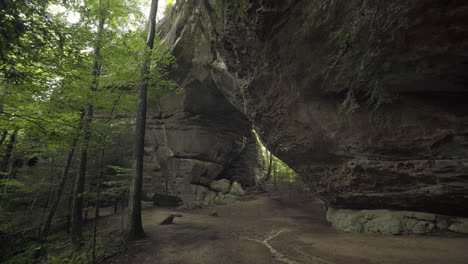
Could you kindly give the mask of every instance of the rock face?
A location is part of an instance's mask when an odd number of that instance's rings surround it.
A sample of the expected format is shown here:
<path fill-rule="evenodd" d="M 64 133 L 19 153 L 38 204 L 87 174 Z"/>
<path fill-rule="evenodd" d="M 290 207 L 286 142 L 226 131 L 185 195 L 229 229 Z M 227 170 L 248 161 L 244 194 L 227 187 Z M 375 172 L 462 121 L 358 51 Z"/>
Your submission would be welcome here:
<path fill-rule="evenodd" d="M 186 193 L 185 194 L 185 199 L 182 207 L 188 209 L 204 207 L 215 204 L 225 205 L 230 204 L 236 202 L 239 198 L 245 194 L 242 188 L 239 183 L 235 182 L 231 183 L 229 180 L 223 179 L 222 180 L 214 181 L 210 184 L 210 188 L 205 187 L 200 185 L 192 184 L 190 186 L 191 191 Z"/>
<path fill-rule="evenodd" d="M 157 102 L 150 102 L 145 151 L 147 164 L 159 164 L 159 168 L 155 168 L 146 172 L 148 178 L 144 184 L 144 190 L 149 197 L 154 194 L 179 196 L 185 203 L 193 204 L 193 185 L 209 187 L 212 181 L 216 179 L 240 179 L 245 186 L 255 185 L 261 174 L 261 158 L 256 158 L 259 154 L 259 147 L 252 131 L 252 125 L 242 113 L 233 107 L 215 86 L 214 82 L 205 73 L 207 69 L 190 67 L 190 62 L 178 61 L 178 68 L 184 72 L 176 72 L 174 79 L 179 85 L 178 90 L 165 95 Z M 225 193 L 229 191 L 230 182 Z M 204 55 L 198 54 L 201 60 Z"/>
<path fill-rule="evenodd" d="M 411 234 L 418 234 L 449 231 L 460 233 L 468 234 L 468 220 L 465 218 L 449 217 L 444 215 L 440 215 L 428 213 L 403 211 L 377 210 L 362 210 L 334 209 L 332 208 L 327 211 L 327 219 L 338 230 L 346 232 L 358 232 L 372 234 L 392 235 Z"/>
<path fill-rule="evenodd" d="M 158 26 L 163 41 L 177 59 L 180 66 L 173 74 L 187 87 L 200 87 L 220 97 L 222 92 L 227 101 L 205 101 L 198 107 L 209 109 L 215 105 L 229 110 L 230 115 L 223 114 L 223 120 L 229 119 L 244 125 L 224 126 L 223 134 L 252 124 L 269 150 L 298 172 L 312 188 L 331 208 L 360 210 L 369 209 L 382 209 L 423 212 L 456 216 L 468 216 L 468 91 L 466 84 L 468 68 L 468 26 L 465 21 L 468 11 L 468 1 L 417 0 L 413 1 L 385 1 L 353 0 L 346 1 L 264 0 L 212 1 L 178 0 L 172 13 Z M 247 135 L 247 130 L 241 130 L 236 135 Z M 193 135 L 192 139 L 197 143 L 199 135 Z M 181 159 L 187 156 L 177 154 Z M 215 164 L 227 164 L 222 161 Z"/>
<path fill-rule="evenodd" d="M 211 182 L 210 187 L 212 189 L 216 191 L 224 193 L 228 193 L 230 189 L 230 185 L 231 185 L 230 181 L 229 181 L 225 179 L 221 179 L 221 180 Z"/>
<path fill-rule="evenodd" d="M 242 187 L 239 183 L 235 182 L 234 181 L 230 187 L 229 194 L 236 196 L 241 196 L 245 194 L 245 193 Z"/>
<path fill-rule="evenodd" d="M 254 186 L 260 179 L 264 173 L 262 169 L 263 165 L 263 157 L 260 150 L 259 145 L 255 136 L 247 137 L 247 141 L 244 149 L 238 157 L 232 161 L 228 167 L 220 174 L 220 176 L 231 181 L 236 181 L 242 184 L 242 186 Z M 254 175 L 257 177 L 252 177 Z"/>

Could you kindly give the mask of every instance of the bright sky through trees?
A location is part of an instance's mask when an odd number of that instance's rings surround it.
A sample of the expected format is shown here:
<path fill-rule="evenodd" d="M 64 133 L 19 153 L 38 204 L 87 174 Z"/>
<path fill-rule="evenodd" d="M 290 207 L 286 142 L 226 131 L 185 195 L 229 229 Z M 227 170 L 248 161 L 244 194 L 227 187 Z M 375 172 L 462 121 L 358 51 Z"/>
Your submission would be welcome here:
<path fill-rule="evenodd" d="M 73 12 L 68 10 L 64 7 L 60 5 L 50 5 L 49 10 L 55 15 L 61 13 L 62 13 L 67 22 L 73 24 L 78 22 L 80 18 L 80 14 L 76 12 Z M 166 4 L 167 0 L 159 0 L 157 20 L 159 21 L 164 15 L 164 11 L 166 7 Z M 145 17 L 148 17 L 149 13 L 149 7 L 150 1 L 148 1 L 142 0 L 141 9 L 141 10 L 145 15 Z M 177 1 L 176 0 L 173 2 L 175 3 Z"/>

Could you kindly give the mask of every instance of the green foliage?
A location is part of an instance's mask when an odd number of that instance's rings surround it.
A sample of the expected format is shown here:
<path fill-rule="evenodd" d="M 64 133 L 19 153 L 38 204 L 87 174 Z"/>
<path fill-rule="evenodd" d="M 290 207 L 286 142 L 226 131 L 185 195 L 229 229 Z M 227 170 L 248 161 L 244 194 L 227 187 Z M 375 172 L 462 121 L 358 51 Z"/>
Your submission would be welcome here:
<path fill-rule="evenodd" d="M 20 188 L 24 187 L 24 184 L 21 182 L 15 179 L 0 179 L 0 188 L 6 188 L 11 187 Z M 1 173 L 4 175 L 6 175 L 6 173 Z"/>
<path fill-rule="evenodd" d="M 269 166 L 270 159 L 270 155 L 272 155 L 272 174 L 276 174 L 277 179 L 284 182 L 295 182 L 300 180 L 298 174 L 285 163 L 281 160 L 272 154 L 264 145 L 256 131 L 252 130 L 255 136 L 261 152 L 263 159 L 263 164 L 264 174 L 266 174 Z"/>
<path fill-rule="evenodd" d="M 9 63 L 20 57 L 23 50 L 29 48 L 31 44 L 36 48 L 44 47 L 51 40 L 56 36 L 53 36 L 54 28 L 50 26 L 50 21 L 46 14 L 47 4 L 52 1 L 46 0 L 34 0 L 26 1 L 2 0 L 0 3 L 0 19 L 1 23 L 0 30 L 0 61 Z M 0 70 L 5 70 L 4 65 L 0 65 Z M 14 72 L 9 73 L 14 74 Z"/>
<path fill-rule="evenodd" d="M 44 261 L 45 263 L 52 264 L 75 264 L 79 263 L 88 264 L 93 264 L 90 252 L 86 250 L 78 251 L 78 252 L 74 250 L 70 249 L 68 249 L 59 254 L 56 254 L 52 253 L 47 255 Z M 97 257 L 104 255 L 105 251 L 102 244 L 96 249 L 96 253 Z"/>
<path fill-rule="evenodd" d="M 78 137 L 78 148 L 81 143 L 82 112 L 91 102 L 94 106 L 95 118 L 90 128 L 92 134 L 89 151 L 91 164 L 103 148 L 123 149 L 121 134 L 131 123 L 128 118 L 134 115 L 142 58 L 146 50 L 144 29 L 145 21 L 140 9 L 141 0 L 90 0 L 82 1 L 36 0 L 23 1 L 5 0 L 0 2 L 0 78 L 0 134 L 6 131 L 8 136 L 0 146 L 0 163 L 8 156 L 9 135 L 17 130 L 17 137 L 7 163 L 7 170 L 0 172 L 0 242 L 4 244 L 3 235 L 7 238 L 13 237 L 31 241 L 44 221 L 44 214 L 48 211 L 56 189 L 66 157 Z M 176 84 L 169 79 L 169 72 L 175 65 L 175 60 L 163 45 L 157 43 L 151 58 L 150 85 L 149 96 L 156 99 L 164 93 L 175 89 Z M 112 165 L 104 176 L 103 199 L 121 197 L 128 193 L 129 179 L 129 169 Z M 49 255 L 46 263 L 89 263 L 86 253 L 74 253 L 65 248 L 60 248 L 57 255 Z M 12 263 L 27 263 L 37 248 L 18 240 L 19 249 L 8 248 L 9 252 L 1 251 L 0 262 L 12 252 L 25 251 L 11 259 Z M 54 221 L 56 228 L 61 229 L 68 211 L 67 199 L 62 199 Z M 98 42 L 101 49 L 101 55 L 97 59 L 100 65 L 100 75 L 96 81 L 91 73 L 95 56 L 93 49 Z M 103 35 L 98 38 L 96 28 L 101 17 L 106 18 Z M 91 184 L 100 169 L 95 162 L 88 172 Z M 69 13 L 79 14 L 80 20 L 72 23 L 66 20 Z M 93 200 L 94 189 L 81 194 L 88 200 Z M 68 180 L 64 193 L 71 193 L 72 181 Z M 37 165 L 30 167 L 26 164 L 32 158 L 38 159 Z M 74 157 L 70 174 L 76 173 L 77 162 Z M 47 245 L 49 251 L 60 239 Z M 96 92 L 88 89 L 97 82 Z"/>
<path fill-rule="evenodd" d="M 30 245 L 26 250 L 14 256 L 6 261 L 5 264 L 30 264 L 35 263 L 60 264 L 64 263 L 69 264 L 75 264 L 79 263 L 86 264 L 93 264 L 90 251 L 87 244 L 83 249 L 79 251 L 72 249 L 67 235 L 63 233 L 58 233 L 51 236 L 48 240 L 42 247 L 35 244 Z M 106 251 L 112 249 L 105 246 L 101 239 L 99 237 L 96 249 L 96 254 L 97 258 L 105 255 Z M 44 256 L 37 259 L 33 257 L 41 250 L 47 253 Z"/>
<path fill-rule="evenodd" d="M 164 16 L 168 16 L 172 9 L 173 9 L 174 5 L 174 0 L 167 0 L 166 2 L 166 6 L 164 12 Z"/>
<path fill-rule="evenodd" d="M 113 171 L 113 176 L 111 180 L 107 180 L 103 182 L 103 185 L 107 187 L 103 194 L 105 196 L 112 198 L 119 198 L 125 195 L 129 190 L 130 183 L 131 177 L 131 168 L 124 168 L 117 166 L 107 166 Z"/>

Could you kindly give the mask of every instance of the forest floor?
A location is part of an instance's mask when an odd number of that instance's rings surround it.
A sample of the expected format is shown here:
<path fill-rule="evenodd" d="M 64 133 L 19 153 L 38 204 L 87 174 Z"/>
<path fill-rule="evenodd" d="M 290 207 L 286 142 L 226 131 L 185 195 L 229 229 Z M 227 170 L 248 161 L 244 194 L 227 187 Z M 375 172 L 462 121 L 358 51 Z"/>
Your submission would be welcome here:
<path fill-rule="evenodd" d="M 468 262 L 468 238 L 448 235 L 416 236 L 373 236 L 361 234 L 340 233 L 328 225 L 325 219 L 322 202 L 315 200 L 292 200 L 287 197 L 268 195 L 252 196 L 234 204 L 193 210 L 175 210 L 159 208 L 143 210 L 143 222 L 148 238 L 138 242 L 127 250 L 107 260 L 106 264 L 146 264 L 151 263 L 174 264 L 215 264 L 224 263 L 257 264 L 302 263 L 335 264 L 398 263 L 411 264 L 446 263 L 455 264 Z M 173 225 L 159 225 L 169 214 L 182 214 L 182 217 L 175 218 Z M 214 211 L 218 213 L 218 217 L 208 215 Z"/>

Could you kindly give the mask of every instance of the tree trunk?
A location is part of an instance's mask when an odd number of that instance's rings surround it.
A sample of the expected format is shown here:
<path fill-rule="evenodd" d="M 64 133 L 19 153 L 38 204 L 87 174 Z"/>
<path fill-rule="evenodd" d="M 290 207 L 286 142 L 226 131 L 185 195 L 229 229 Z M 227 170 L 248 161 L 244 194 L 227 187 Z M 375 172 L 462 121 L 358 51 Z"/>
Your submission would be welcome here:
<path fill-rule="evenodd" d="M 1 147 L 6 138 L 8 134 L 8 130 L 3 130 L 0 136 L 0 147 Z"/>
<path fill-rule="evenodd" d="M 89 127 L 91 119 L 89 110 L 88 108 L 88 113 L 86 118 L 85 118 L 83 143 L 80 160 L 79 171 L 76 178 L 75 182 L 75 186 L 73 194 L 73 204 L 71 218 L 71 235 L 72 243 L 75 248 L 80 248 L 83 243 L 82 233 L 83 215 L 82 217 L 84 200 L 83 196 L 85 187 L 85 182 L 87 166 L 88 151 L 88 147 L 90 138 L 90 129 Z"/>
<path fill-rule="evenodd" d="M 128 239 L 132 240 L 146 237 L 142 226 L 141 213 L 142 180 L 143 176 L 144 146 L 146 122 L 147 89 L 148 85 L 151 55 L 154 45 L 155 32 L 156 16 L 158 4 L 158 0 L 152 0 L 148 26 L 148 36 L 146 42 L 148 49 L 148 51 L 144 53 L 145 58 L 141 69 L 140 86 L 138 97 L 136 124 L 136 136 L 134 157 L 133 176 L 130 188 L 129 201 L 129 216 Z"/>
<path fill-rule="evenodd" d="M 277 184 L 277 163 L 274 163 L 273 175 L 274 179 L 274 186 L 276 190 L 278 189 Z"/>
<path fill-rule="evenodd" d="M 88 107 L 85 119 L 84 126 L 83 145 L 81 151 L 80 165 L 78 174 L 75 185 L 73 205 L 71 221 L 71 235 L 72 243 L 75 248 L 80 248 L 83 244 L 82 226 L 83 224 L 83 196 L 85 185 L 88 155 L 88 150 L 91 137 L 91 125 L 93 121 L 94 109 L 91 97 L 88 103 Z M 93 70 L 92 74 L 94 77 L 93 81 L 90 87 L 91 96 L 92 98 L 97 90 L 98 84 L 98 78 L 100 75 L 100 52 L 105 19 L 102 13 L 102 1 L 100 0 L 99 5 L 100 11 L 96 45 L 94 49 L 94 57 Z"/>
<path fill-rule="evenodd" d="M 70 234 L 71 232 L 71 214 L 73 202 L 73 195 L 74 191 L 75 181 L 72 181 L 72 184 L 70 189 L 71 191 L 68 199 L 67 214 L 67 234 Z"/>
<path fill-rule="evenodd" d="M 4 141 L 5 140 L 8 133 L 8 130 L 3 130 L 0 137 L 0 147 L 1 147 Z M 0 89 L 0 95 L 2 95 L 2 97 L 5 92 L 5 88 L 4 87 L 1 91 Z M 4 111 L 3 106 L 3 104 L 0 104 L 0 113 Z"/>
<path fill-rule="evenodd" d="M 97 179 L 97 186 L 95 204 L 95 212 L 94 219 L 93 234 L 92 255 L 92 263 L 96 263 L 96 252 L 97 232 L 97 227 L 99 215 L 99 208 L 100 188 L 100 182 L 103 172 L 103 161 L 105 150 L 106 149 L 102 149 L 100 158 L 99 167 L 99 173 Z"/>
<path fill-rule="evenodd" d="M 124 192 L 124 193 L 121 200 L 121 228 L 122 234 L 124 231 L 125 214 L 125 206 L 126 192 Z"/>
<path fill-rule="evenodd" d="M 67 157 L 60 181 L 57 187 L 53 202 L 50 208 L 45 222 L 42 229 L 41 233 L 38 240 L 42 243 L 47 237 L 50 231 L 51 224 L 62 195 L 68 176 L 74 154 L 80 134 L 82 128 L 82 124 L 85 113 L 83 111 L 81 114 L 79 123 L 80 123 L 77 134 L 74 139 Z"/>
<path fill-rule="evenodd" d="M 15 129 L 13 133 L 10 136 L 8 144 L 6 148 L 6 151 L 1 164 L 0 167 L 0 179 L 4 178 L 4 176 L 8 173 L 10 165 L 10 161 L 12 156 L 15 143 L 16 142 L 16 138 L 18 133 L 18 129 Z"/>
<path fill-rule="evenodd" d="M 272 164 L 273 160 L 273 156 L 271 152 L 269 152 L 269 162 L 267 174 L 265 180 L 265 182 L 269 182 L 271 177 Z"/>
<path fill-rule="evenodd" d="M 43 223 L 44 218 L 46 215 L 47 210 L 50 202 L 53 186 L 55 175 L 55 173 L 53 169 L 54 159 L 53 157 L 52 160 L 51 166 L 49 188 L 48 188 L 46 201 L 43 208 L 41 215 L 41 222 L 39 223 Z M 41 230 L 40 230 L 38 235 L 40 239 L 41 234 Z"/>

